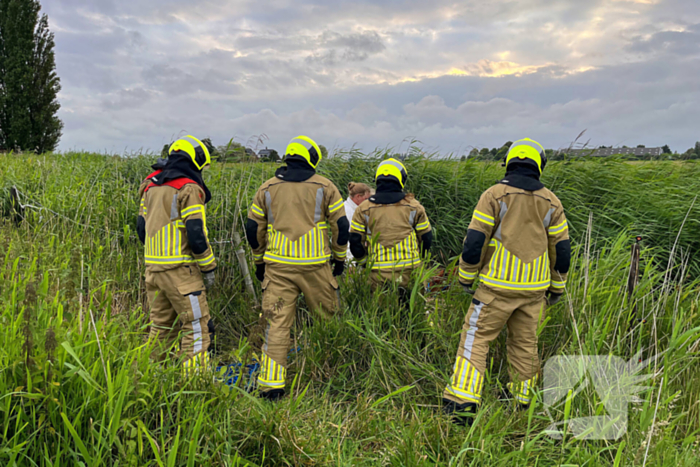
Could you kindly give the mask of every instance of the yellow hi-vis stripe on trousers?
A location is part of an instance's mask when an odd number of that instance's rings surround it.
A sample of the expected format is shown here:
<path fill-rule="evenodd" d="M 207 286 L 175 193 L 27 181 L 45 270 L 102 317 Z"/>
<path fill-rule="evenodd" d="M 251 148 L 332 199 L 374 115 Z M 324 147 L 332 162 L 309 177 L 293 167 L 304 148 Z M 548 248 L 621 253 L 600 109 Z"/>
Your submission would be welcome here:
<path fill-rule="evenodd" d="M 530 404 L 534 390 L 538 380 L 538 375 L 535 376 L 525 381 L 517 382 L 510 382 L 507 386 L 509 390 L 518 403 L 525 404 Z"/>
<path fill-rule="evenodd" d="M 480 403 L 483 384 L 483 375 L 466 359 L 460 356 L 456 361 L 453 374 L 449 384 L 446 389 L 446 391 L 458 398 L 467 402 Z"/>
<path fill-rule="evenodd" d="M 285 388 L 286 368 L 277 363 L 263 352 L 260 372 L 258 378 L 258 384 L 261 389 L 268 389 Z"/>
<path fill-rule="evenodd" d="M 201 371 L 209 369 L 210 359 L 208 351 L 203 351 L 183 361 L 183 375 L 187 376 L 191 376 Z"/>

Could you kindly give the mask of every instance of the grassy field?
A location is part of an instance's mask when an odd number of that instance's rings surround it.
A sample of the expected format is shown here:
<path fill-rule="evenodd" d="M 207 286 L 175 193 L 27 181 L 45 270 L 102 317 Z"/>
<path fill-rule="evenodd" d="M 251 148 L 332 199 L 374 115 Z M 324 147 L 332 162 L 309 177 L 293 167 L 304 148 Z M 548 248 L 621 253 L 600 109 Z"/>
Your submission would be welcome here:
<path fill-rule="evenodd" d="M 75 153 L 43 156 L 0 156 L 0 466 L 197 466 L 292 465 L 599 466 L 691 466 L 700 464 L 700 263 L 698 227 L 700 220 L 700 163 L 653 162 L 630 164 L 616 160 L 551 163 L 542 180 L 562 198 L 570 221 L 575 257 L 565 300 L 551 309 L 540 336 L 540 353 L 545 359 L 555 355 L 610 354 L 630 359 L 640 350 L 645 358 L 662 353 L 644 372 L 652 376 L 638 402 L 629 405 L 629 432 L 616 441 L 553 440 L 543 431 L 552 423 L 540 402 L 521 413 L 495 399 L 498 386 L 507 381 L 504 334 L 492 348 L 484 405 L 472 430 L 454 426 L 440 411 L 440 396 L 451 371 L 463 319 L 470 299 L 455 286 L 441 292 L 425 291 L 417 280 L 409 310 L 399 308 L 396 290 L 372 296 L 363 273 L 347 274 L 340 286 L 345 309 L 332 322 L 322 322 L 302 307 L 292 334 L 300 351 L 290 356 L 291 395 L 275 405 L 261 401 L 245 391 L 245 377 L 231 390 L 207 376 L 183 379 L 176 367 L 155 365 L 149 360 L 142 249 L 135 236 L 138 182 L 149 172 L 150 157 L 125 158 Z M 210 303 L 217 325 L 217 359 L 227 363 L 250 363 L 257 350 L 254 345 L 259 309 L 256 299 L 247 294 L 235 254 L 234 233 L 240 233 L 252 193 L 277 167 L 272 164 L 214 166 L 205 176 L 215 196 L 206 213 L 219 264 L 219 284 Z M 454 262 L 479 194 L 503 175 L 499 164 L 429 160 L 416 156 L 408 161 L 409 188 L 425 206 L 435 228 L 434 262 L 420 272 L 424 280 Z M 344 191 L 349 180 L 369 182 L 381 154 L 350 153 L 322 162 L 322 171 Z M 631 246 L 636 235 L 644 236 L 639 285 L 631 301 L 626 293 Z M 568 418 L 600 414 L 602 405 L 595 395 L 584 392 L 564 408 Z M 19 226 L 10 220 L 10 186 L 17 186 L 28 209 Z M 646 323 L 630 322 L 634 302 Z"/>

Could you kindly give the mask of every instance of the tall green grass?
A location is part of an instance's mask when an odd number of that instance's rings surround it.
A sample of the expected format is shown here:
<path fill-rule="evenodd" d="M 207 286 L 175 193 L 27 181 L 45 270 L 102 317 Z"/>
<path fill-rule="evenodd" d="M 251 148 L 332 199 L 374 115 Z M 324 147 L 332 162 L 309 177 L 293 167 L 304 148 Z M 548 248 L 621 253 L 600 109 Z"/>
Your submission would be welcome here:
<path fill-rule="evenodd" d="M 451 371 L 459 333 L 470 298 L 454 287 L 436 295 L 415 287 L 410 309 L 399 308 L 396 290 L 372 294 L 362 272 L 349 273 L 342 281 L 343 312 L 328 324 L 301 307 L 293 337 L 302 350 L 290 357 L 291 395 L 276 405 L 261 401 L 239 388 L 230 391 L 206 377 L 183 379 L 176 367 L 155 365 L 149 358 L 141 247 L 135 238 L 136 187 L 148 170 L 149 158 L 110 158 L 86 153 L 57 156 L 2 157 L 0 190 L 16 184 L 30 206 L 26 220 L 18 226 L 5 219 L 0 225 L 0 465 L 34 466 L 79 465 L 197 466 L 202 465 L 650 465 L 696 465 L 700 449 L 700 319 L 698 314 L 697 235 L 698 205 L 692 203 L 699 184 L 696 163 L 552 163 L 543 180 L 562 198 L 571 222 L 576 255 L 565 302 L 551 309 L 540 337 L 540 355 L 614 354 L 629 359 L 641 350 L 645 358 L 665 351 L 651 368 L 650 390 L 640 395 L 645 401 L 630 406 L 629 432 L 619 441 L 554 440 L 542 432 L 551 422 L 539 403 L 523 414 L 495 400 L 496 388 L 507 381 L 504 335 L 493 346 L 483 409 L 471 430 L 454 426 L 439 411 L 441 392 Z M 221 361 L 249 361 L 254 350 L 248 340 L 260 313 L 256 302 L 246 294 L 233 250 L 232 233 L 240 230 L 251 194 L 276 169 L 274 164 L 215 166 L 206 176 L 215 197 L 207 215 L 221 265 L 219 289 L 213 293 L 211 306 L 218 324 L 217 344 Z M 429 278 L 440 263 L 452 265 L 480 192 L 500 177 L 502 169 L 492 164 L 436 161 L 409 159 L 410 188 L 423 203 L 436 229 L 439 262 L 420 273 Z M 323 170 L 342 190 L 350 180 L 370 181 L 380 155 L 348 154 L 349 158 L 324 160 Z M 629 247 L 637 233 L 646 236 L 640 283 L 633 299 L 645 324 L 631 319 L 632 305 L 625 289 L 629 268 Z M 569 417 L 587 416 L 601 409 L 593 394 L 572 403 Z"/>

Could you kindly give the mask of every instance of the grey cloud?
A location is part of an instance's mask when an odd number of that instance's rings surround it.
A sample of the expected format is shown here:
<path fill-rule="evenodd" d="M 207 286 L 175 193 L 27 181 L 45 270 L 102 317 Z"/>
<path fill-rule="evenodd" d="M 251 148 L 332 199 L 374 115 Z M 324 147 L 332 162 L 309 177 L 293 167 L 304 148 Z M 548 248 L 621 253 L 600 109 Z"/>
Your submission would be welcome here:
<path fill-rule="evenodd" d="M 224 142 L 235 135 L 240 142 L 255 134 L 268 133 L 271 145 L 282 147 L 293 133 L 310 131 L 327 146 L 359 144 L 364 147 L 399 145 L 407 137 L 416 137 L 428 145 L 452 151 L 469 145 L 494 146 L 526 134 L 546 140 L 548 146 L 564 145 L 585 127 L 596 143 L 671 144 L 677 150 L 694 142 L 700 105 L 698 46 L 700 3 L 693 0 L 664 0 L 655 5 L 597 0 L 586 2 L 555 0 L 494 1 L 404 0 L 357 1 L 277 0 L 271 2 L 200 0 L 106 1 L 52 0 L 44 5 L 56 30 L 58 72 L 62 79 L 61 110 L 66 126 L 62 147 L 122 150 L 125 146 L 158 148 L 183 130 Z M 535 73 L 495 78 L 444 75 L 454 68 L 476 75 L 493 72 L 505 66 L 539 66 Z"/>
<path fill-rule="evenodd" d="M 646 54 L 651 53 L 656 53 L 673 54 L 683 56 L 695 56 L 700 54 L 700 24 L 691 25 L 686 31 L 666 31 L 656 32 L 648 38 L 641 37 L 637 37 L 627 48 L 630 52 Z"/>

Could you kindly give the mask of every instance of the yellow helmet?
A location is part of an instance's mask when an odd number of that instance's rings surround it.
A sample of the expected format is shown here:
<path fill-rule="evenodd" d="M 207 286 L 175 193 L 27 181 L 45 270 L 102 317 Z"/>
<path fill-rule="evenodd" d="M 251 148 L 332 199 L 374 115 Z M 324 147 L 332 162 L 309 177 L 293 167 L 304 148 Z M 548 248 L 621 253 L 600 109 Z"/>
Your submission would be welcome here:
<path fill-rule="evenodd" d="M 322 153 L 318 145 L 310 138 L 306 136 L 299 136 L 292 139 L 288 145 L 285 152 L 285 157 L 301 156 L 305 160 L 315 169 L 321 160 L 322 158 Z"/>
<path fill-rule="evenodd" d="M 203 168 L 211 163 L 210 153 L 206 146 L 198 139 L 190 135 L 188 135 L 179 139 L 172 144 L 169 149 L 169 156 L 178 153 L 183 153 L 188 155 L 192 160 L 197 169 L 201 171 Z"/>
<path fill-rule="evenodd" d="M 407 171 L 404 165 L 396 159 L 390 158 L 380 163 L 376 171 L 375 181 L 379 179 L 380 176 L 385 176 L 395 178 L 400 184 L 403 189 L 407 180 Z"/>
<path fill-rule="evenodd" d="M 544 148 L 537 142 L 528 138 L 524 138 L 513 143 L 509 149 L 504 161 L 506 167 L 511 161 L 529 159 L 536 163 L 540 173 L 541 174 L 546 166 L 547 160 Z"/>

